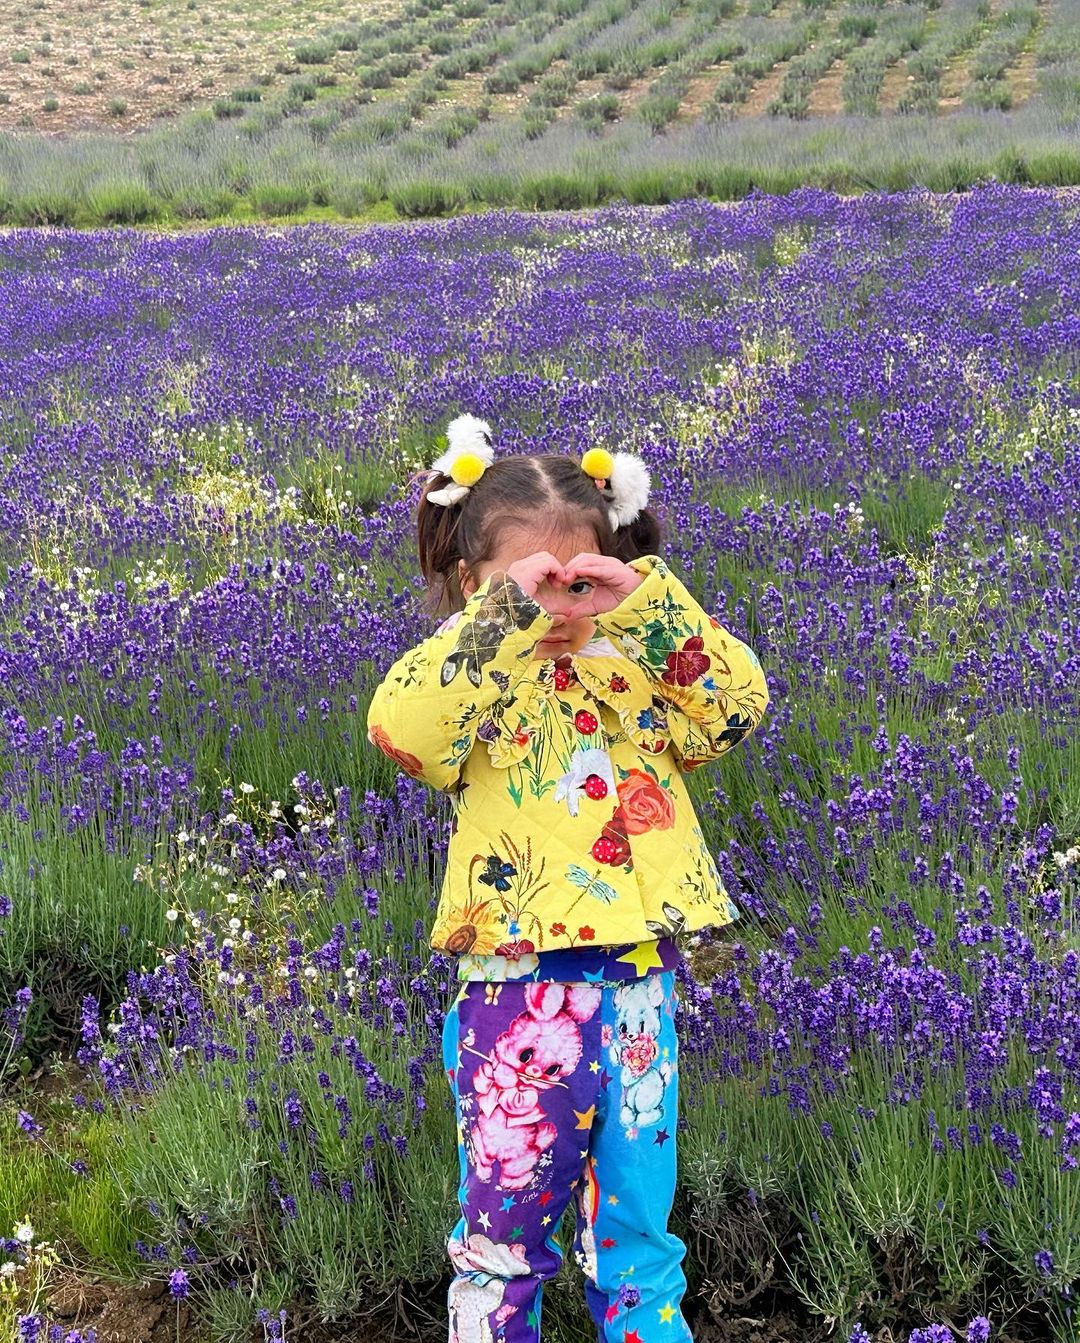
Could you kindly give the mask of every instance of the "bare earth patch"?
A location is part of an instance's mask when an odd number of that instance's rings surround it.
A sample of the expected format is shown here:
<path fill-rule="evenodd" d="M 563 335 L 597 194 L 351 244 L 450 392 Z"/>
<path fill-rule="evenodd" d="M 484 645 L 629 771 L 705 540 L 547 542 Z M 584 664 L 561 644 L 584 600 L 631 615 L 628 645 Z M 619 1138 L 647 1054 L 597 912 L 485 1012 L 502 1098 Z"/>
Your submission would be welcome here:
<path fill-rule="evenodd" d="M 1030 46 L 1021 55 L 1016 65 L 1006 70 L 1005 77 L 1012 93 L 1012 106 L 1016 107 L 1029 99 L 1035 92 L 1038 80 L 1038 71 L 1036 61 L 1036 51 Z"/>
<path fill-rule="evenodd" d="M 45 133 L 100 128 L 131 130 L 229 92 L 264 75 L 281 85 L 294 75 L 275 71 L 276 62 L 290 62 L 296 45 L 315 38 L 329 28 L 401 12 L 402 0 L 181 0 L 156 0 L 153 4 L 121 0 L 14 0 L 0 5 L 0 129 L 26 128 Z"/>
<path fill-rule="evenodd" d="M 846 62 L 843 57 L 834 62 L 812 88 L 808 101 L 808 115 L 812 117 L 837 115 L 843 110 L 842 85 L 846 70 Z"/>
<path fill-rule="evenodd" d="M 705 107 L 711 100 L 716 87 L 722 76 L 732 69 L 732 61 L 725 61 L 715 65 L 706 67 L 692 79 L 680 106 L 680 119 L 688 121 L 696 120 L 702 113 Z"/>
<path fill-rule="evenodd" d="M 886 69 L 879 96 L 879 111 L 883 113 L 895 111 L 903 94 L 914 79 L 909 74 L 906 60 L 901 59 Z"/>
<path fill-rule="evenodd" d="M 753 86 L 745 102 L 739 110 L 739 116 L 754 117 L 764 115 L 777 93 L 787 69 L 789 62 L 783 60 Z"/>

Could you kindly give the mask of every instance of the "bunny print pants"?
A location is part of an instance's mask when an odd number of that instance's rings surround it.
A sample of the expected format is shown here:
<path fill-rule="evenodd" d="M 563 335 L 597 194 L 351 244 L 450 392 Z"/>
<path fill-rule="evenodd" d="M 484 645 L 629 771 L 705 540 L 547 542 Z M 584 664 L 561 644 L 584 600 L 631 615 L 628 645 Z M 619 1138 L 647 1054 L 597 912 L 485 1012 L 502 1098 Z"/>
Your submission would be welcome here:
<path fill-rule="evenodd" d="M 563 1256 L 554 1236 L 572 1196 L 576 1204 L 574 1256 L 584 1273 L 586 1299 L 601 1343 L 693 1343 L 683 1312 L 685 1244 L 666 1228 L 675 1193 L 678 1062 L 675 971 L 607 983 L 464 982 L 443 1028 L 443 1057 L 458 1120 L 460 1218 L 449 1238 L 448 1249 L 455 1275 L 449 1290 L 449 1343 L 539 1343 L 543 1285 L 559 1271 Z"/>

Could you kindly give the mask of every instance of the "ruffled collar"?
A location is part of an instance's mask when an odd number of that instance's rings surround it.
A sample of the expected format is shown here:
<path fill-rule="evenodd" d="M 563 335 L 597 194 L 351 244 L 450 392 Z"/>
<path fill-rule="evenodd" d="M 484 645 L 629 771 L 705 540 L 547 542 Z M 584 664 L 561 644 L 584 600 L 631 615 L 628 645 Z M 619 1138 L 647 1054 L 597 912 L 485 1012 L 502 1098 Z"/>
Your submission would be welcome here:
<path fill-rule="evenodd" d="M 615 711 L 625 736 L 647 754 L 660 754 L 671 743 L 663 698 L 655 696 L 648 674 L 610 641 L 608 635 L 598 631 L 589 642 L 576 652 L 535 659 L 515 688 L 514 697 L 498 720 L 486 725 L 478 734 L 485 742 L 495 767 L 509 767 L 522 761 L 530 750 L 533 735 L 544 720 L 544 703 L 561 693 L 562 674 L 569 673 L 572 681 L 575 677 L 589 694 Z"/>

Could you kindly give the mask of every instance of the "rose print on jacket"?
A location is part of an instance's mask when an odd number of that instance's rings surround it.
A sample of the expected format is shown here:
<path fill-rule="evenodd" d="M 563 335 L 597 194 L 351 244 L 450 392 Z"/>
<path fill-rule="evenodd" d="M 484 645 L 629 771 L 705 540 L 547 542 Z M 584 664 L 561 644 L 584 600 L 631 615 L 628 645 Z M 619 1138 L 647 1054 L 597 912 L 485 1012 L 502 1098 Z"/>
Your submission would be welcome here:
<path fill-rule="evenodd" d="M 371 724 L 368 730 L 368 740 L 387 756 L 407 774 L 414 778 L 421 778 L 423 764 L 416 756 L 395 747 L 383 728 L 377 724 Z"/>
<path fill-rule="evenodd" d="M 470 1138 L 476 1171 L 481 1181 L 491 1181 L 497 1160 L 500 1172 L 495 1188 L 519 1191 L 532 1183 L 541 1154 L 556 1140 L 556 1129 L 541 1105 L 541 1097 L 553 1087 L 566 1085 L 560 1080 L 572 1074 L 581 1058 L 582 1042 L 579 1024 L 588 1021 L 599 1007 L 601 990 L 597 985 L 542 982 L 525 986 L 526 1011 L 518 1015 L 494 1042 L 494 1056 L 478 1066 L 472 1082 L 481 1111 L 472 1125 Z"/>
<path fill-rule="evenodd" d="M 671 828 L 675 823 L 675 807 L 670 791 L 662 785 L 654 770 L 648 765 L 645 770 L 638 769 L 620 770 L 620 780 L 617 789 L 627 834 L 641 834 L 651 830 L 663 830 Z"/>

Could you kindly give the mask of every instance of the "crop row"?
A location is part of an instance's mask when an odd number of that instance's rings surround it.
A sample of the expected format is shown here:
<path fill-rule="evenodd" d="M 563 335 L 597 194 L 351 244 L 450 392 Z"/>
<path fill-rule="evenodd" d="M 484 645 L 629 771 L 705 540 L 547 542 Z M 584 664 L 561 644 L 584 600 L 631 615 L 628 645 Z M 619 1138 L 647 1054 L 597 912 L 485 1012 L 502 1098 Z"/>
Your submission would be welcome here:
<path fill-rule="evenodd" d="M 883 12 L 873 39 L 851 53 L 841 88 L 844 110 L 850 114 L 874 115 L 878 112 L 880 92 L 887 69 L 908 52 L 919 47 L 925 34 L 927 19 L 926 11 L 914 5 L 899 4 Z"/>
<path fill-rule="evenodd" d="M 1039 9 L 1034 0 L 1013 0 L 972 55 L 969 68 L 969 80 L 965 94 L 965 102 L 975 107 L 1007 109 L 1011 104 L 1013 95 L 1004 74 L 1028 43 L 1039 20 Z"/>
<path fill-rule="evenodd" d="M 976 44 L 985 30 L 990 11 L 989 0 L 959 0 L 954 4 L 937 16 L 924 44 L 907 59 L 907 69 L 912 81 L 899 100 L 898 111 L 936 113 L 942 94 L 942 79 L 950 62 Z"/>
<path fill-rule="evenodd" d="M 811 91 L 815 85 L 834 64 L 846 56 L 875 32 L 877 23 L 873 16 L 865 13 L 850 13 L 840 17 L 835 34 L 823 41 L 815 44 L 791 60 L 778 90 L 767 110 L 771 115 L 802 119 L 808 116 Z"/>
<path fill-rule="evenodd" d="M 821 20 L 817 18 L 797 18 L 784 23 L 759 19 L 754 26 L 746 25 L 746 49 L 732 64 L 730 71 L 721 76 L 704 111 L 705 120 L 714 122 L 729 120 L 747 99 L 756 82 L 769 73 L 776 65 L 801 53 L 820 32 Z"/>

